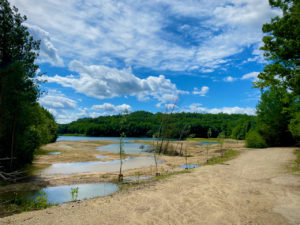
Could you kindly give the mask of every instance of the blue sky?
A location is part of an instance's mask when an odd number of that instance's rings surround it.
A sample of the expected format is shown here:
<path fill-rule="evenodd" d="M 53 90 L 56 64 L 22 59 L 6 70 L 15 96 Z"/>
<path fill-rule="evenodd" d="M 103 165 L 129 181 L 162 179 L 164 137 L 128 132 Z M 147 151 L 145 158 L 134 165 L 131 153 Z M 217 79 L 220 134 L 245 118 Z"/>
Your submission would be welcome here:
<path fill-rule="evenodd" d="M 94 117 L 122 113 L 126 109 L 130 111 L 143 110 L 154 112 L 165 111 L 165 108 L 176 104 L 175 111 L 214 113 L 238 113 L 255 114 L 255 108 L 260 96 L 259 90 L 252 88 L 252 82 L 257 79 L 257 74 L 262 71 L 265 63 L 262 53 L 259 49 L 263 34 L 260 27 L 280 12 L 269 7 L 268 0 L 213 0 L 209 1 L 199 0 L 155 0 L 151 1 L 135 0 L 75 0 L 10 0 L 11 4 L 16 6 L 22 14 L 27 16 L 26 25 L 34 38 L 41 40 L 40 55 L 37 62 L 40 66 L 41 79 L 48 81 L 40 87 L 47 93 L 40 97 L 39 102 L 53 114 L 59 123 L 66 123 L 84 117 Z"/>

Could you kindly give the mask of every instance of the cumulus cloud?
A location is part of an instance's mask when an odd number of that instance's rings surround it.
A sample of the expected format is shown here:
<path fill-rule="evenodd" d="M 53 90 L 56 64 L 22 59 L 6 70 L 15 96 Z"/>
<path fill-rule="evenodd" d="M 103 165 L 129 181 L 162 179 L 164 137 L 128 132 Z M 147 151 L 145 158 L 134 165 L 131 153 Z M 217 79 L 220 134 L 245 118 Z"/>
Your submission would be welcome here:
<path fill-rule="evenodd" d="M 49 82 L 55 82 L 65 87 L 70 87 L 79 92 L 91 97 L 102 99 L 111 98 L 124 95 L 137 96 L 139 100 L 144 100 L 152 97 L 160 102 L 164 103 L 171 98 L 175 98 L 180 94 L 186 94 L 187 92 L 177 89 L 175 84 L 170 81 L 172 80 L 166 79 L 164 75 L 156 76 L 149 76 L 144 79 L 139 78 L 133 74 L 130 69 L 121 69 L 121 70 L 101 65 L 95 65 L 87 66 L 78 61 L 72 61 L 69 66 L 70 70 L 77 72 L 80 75 L 76 76 L 72 75 L 65 77 L 57 75 L 53 77 L 47 76 L 43 76 L 42 79 L 45 79 Z"/>
<path fill-rule="evenodd" d="M 39 55 L 40 53 L 39 60 L 41 62 L 50 62 L 52 65 L 57 66 L 63 66 L 64 64 L 62 58 L 59 56 L 58 51 L 54 46 L 53 44 L 49 33 L 39 27 L 35 25 L 27 24 L 25 24 L 29 31 L 32 36 L 33 36 L 35 40 L 39 40 L 41 41 L 40 46 L 40 50 Z"/>
<path fill-rule="evenodd" d="M 204 96 L 208 93 L 209 89 L 210 88 L 206 86 L 202 86 L 200 91 L 198 88 L 194 88 L 193 94 L 197 95 Z"/>
<path fill-rule="evenodd" d="M 241 79 L 243 80 L 247 80 L 248 79 L 252 81 L 257 81 L 258 78 L 257 77 L 259 73 L 260 72 L 253 72 L 243 75 Z"/>
<path fill-rule="evenodd" d="M 76 101 L 66 97 L 66 96 L 59 92 L 53 91 L 50 92 L 50 93 L 44 96 L 39 99 L 39 103 L 43 106 L 50 109 L 75 109 L 77 104 Z"/>
<path fill-rule="evenodd" d="M 224 78 L 223 81 L 228 82 L 233 82 L 237 80 L 238 79 L 231 76 L 228 76 Z"/>
<path fill-rule="evenodd" d="M 11 0 L 12 4 L 16 5 L 22 13 L 28 16 L 29 23 L 51 34 L 51 41 L 44 45 L 48 51 L 49 61 L 55 52 L 53 46 L 56 46 L 62 56 L 69 59 L 75 57 L 80 60 L 97 64 L 101 61 L 106 66 L 116 66 L 120 62 L 127 66 L 145 67 L 160 70 L 182 71 L 197 70 L 210 73 L 229 62 L 228 58 L 241 52 L 247 48 L 252 48 L 254 52 L 261 41 L 262 34 L 261 29 L 262 24 L 268 22 L 270 18 L 280 14 L 275 9 L 271 9 L 267 0 L 227 0 L 209 1 L 201 0 L 197 1 L 191 0 L 182 1 L 178 0 L 136 1 L 126 0 L 117 2 L 108 0 L 98 1 L 68 1 Z M 60 59 L 54 57 L 52 63 L 59 63 Z M 43 35 L 43 39 L 48 40 L 44 32 L 36 31 Z"/>
<path fill-rule="evenodd" d="M 110 103 L 105 103 L 101 105 L 93 105 L 91 108 L 92 110 L 103 111 L 111 113 L 121 113 L 127 111 L 129 112 L 132 111 L 131 106 L 126 104 L 118 105 L 114 105 Z"/>
<path fill-rule="evenodd" d="M 202 104 L 196 103 L 193 104 L 189 105 L 187 109 L 183 109 L 182 111 L 189 112 L 206 113 L 219 114 L 217 113 L 235 114 L 242 114 L 255 115 L 257 109 L 249 107 L 244 108 L 240 107 L 230 107 L 212 108 L 207 108 L 202 106 Z"/>

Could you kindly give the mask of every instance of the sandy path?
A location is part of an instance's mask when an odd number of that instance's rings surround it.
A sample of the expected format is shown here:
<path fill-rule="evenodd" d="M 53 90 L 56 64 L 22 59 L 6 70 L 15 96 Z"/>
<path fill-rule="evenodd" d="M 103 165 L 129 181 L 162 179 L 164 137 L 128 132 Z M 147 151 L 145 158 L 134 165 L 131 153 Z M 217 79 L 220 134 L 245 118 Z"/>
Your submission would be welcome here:
<path fill-rule="evenodd" d="M 178 224 L 246 224 L 250 225 L 261 224 L 300 224 L 300 176 L 286 174 L 286 166 L 294 159 L 293 148 L 270 148 L 261 150 L 249 150 L 236 159 L 231 161 L 226 165 L 207 166 L 196 169 L 190 174 L 181 174 L 137 190 L 124 191 L 111 197 L 92 199 L 78 203 L 72 203 L 39 211 L 24 213 L 0 219 L 0 224 L 70 224 L 74 225 L 81 224 Z"/>

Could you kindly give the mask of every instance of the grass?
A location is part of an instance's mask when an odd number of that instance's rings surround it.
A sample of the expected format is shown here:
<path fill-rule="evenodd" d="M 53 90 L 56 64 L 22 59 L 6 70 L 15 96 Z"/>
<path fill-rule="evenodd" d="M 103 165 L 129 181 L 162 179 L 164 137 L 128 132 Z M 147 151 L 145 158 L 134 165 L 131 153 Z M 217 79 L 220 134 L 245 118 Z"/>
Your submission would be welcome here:
<path fill-rule="evenodd" d="M 292 172 L 300 172 L 300 149 L 296 149 L 294 152 L 295 156 L 296 154 L 296 159 L 293 164 L 292 168 Z"/>
<path fill-rule="evenodd" d="M 15 193 L 14 197 L 10 200 L 0 200 L 0 217 L 3 217 L 23 212 L 36 210 L 43 209 L 47 208 L 51 206 L 58 205 L 56 204 L 49 204 L 48 202 L 47 195 L 44 193 L 35 200 L 27 200 L 22 198 Z"/>
<path fill-rule="evenodd" d="M 218 139 L 216 138 L 186 138 L 187 141 L 196 141 L 211 142 L 218 142 Z"/>
<path fill-rule="evenodd" d="M 228 150 L 224 152 L 223 157 L 216 157 L 210 158 L 206 164 L 207 165 L 209 165 L 220 164 L 235 158 L 236 157 L 240 154 L 240 152 L 235 150 Z"/>

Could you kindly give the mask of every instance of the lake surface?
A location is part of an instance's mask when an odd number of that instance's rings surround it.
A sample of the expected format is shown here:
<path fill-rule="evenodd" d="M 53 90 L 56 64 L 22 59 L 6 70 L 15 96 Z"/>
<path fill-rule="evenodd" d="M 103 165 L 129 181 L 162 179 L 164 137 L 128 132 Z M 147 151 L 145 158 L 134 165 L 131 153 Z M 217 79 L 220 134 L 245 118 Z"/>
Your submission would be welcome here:
<path fill-rule="evenodd" d="M 149 153 L 151 152 L 148 152 L 152 150 L 152 146 L 144 144 L 138 143 L 124 143 L 123 145 L 123 149 L 126 154 L 134 154 L 145 153 Z M 115 144 L 104 145 L 106 146 L 97 147 L 97 150 L 100 151 L 118 152 L 120 151 L 120 144 L 118 143 L 113 143 Z"/>
<path fill-rule="evenodd" d="M 80 162 L 68 163 L 53 163 L 50 167 L 36 171 L 36 174 L 41 175 L 45 175 L 68 174 L 88 173 L 93 172 L 115 172 L 119 171 L 120 167 L 120 160 L 105 161 L 107 162 L 99 161 Z M 125 170 L 140 168 L 150 167 L 155 165 L 154 157 L 129 157 L 123 160 L 123 164 L 122 169 Z M 158 160 L 159 165 L 163 163 L 162 160 Z"/>
<path fill-rule="evenodd" d="M 184 165 L 180 166 L 180 168 L 189 169 L 196 168 L 200 167 L 196 164 L 187 164 L 189 165 Z"/>
<path fill-rule="evenodd" d="M 61 152 L 48 152 L 47 155 L 57 155 L 61 154 Z"/>
<path fill-rule="evenodd" d="M 42 196 L 41 192 L 45 192 L 47 196 L 48 202 L 49 203 L 57 204 L 61 204 L 67 202 L 72 201 L 71 188 L 75 188 L 78 187 L 78 196 L 77 200 L 82 200 L 101 196 L 105 196 L 116 192 L 119 188 L 118 186 L 112 183 L 95 183 L 93 184 L 83 184 L 67 185 L 51 187 L 47 187 L 39 190 L 31 191 L 22 191 L 16 192 L 20 198 L 30 200 L 36 200 L 38 196 Z M 11 192 L 6 192 L 8 193 L 3 193 L 1 198 L 6 199 L 12 199 L 15 193 Z"/>
<path fill-rule="evenodd" d="M 106 140 L 113 141 L 120 141 L 120 137 L 96 137 L 78 136 L 59 136 L 57 139 L 57 141 L 86 141 L 102 141 Z M 151 141 L 153 140 L 152 138 L 142 137 L 126 137 L 123 139 L 125 143 L 126 142 L 127 142 L 139 140 Z"/>
<path fill-rule="evenodd" d="M 218 144 L 218 142 L 202 142 L 197 144 L 199 146 L 200 146 L 212 144 Z"/>

